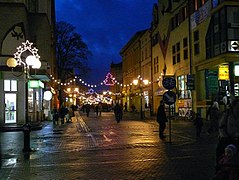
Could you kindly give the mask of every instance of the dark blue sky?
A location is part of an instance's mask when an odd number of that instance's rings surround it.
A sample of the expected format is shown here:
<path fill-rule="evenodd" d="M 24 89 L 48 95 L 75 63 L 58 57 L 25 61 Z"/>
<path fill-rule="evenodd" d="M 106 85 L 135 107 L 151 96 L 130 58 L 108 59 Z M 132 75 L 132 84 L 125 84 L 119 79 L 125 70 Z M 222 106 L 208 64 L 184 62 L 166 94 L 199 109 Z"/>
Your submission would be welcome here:
<path fill-rule="evenodd" d="M 83 40 L 88 46 L 93 55 L 89 60 L 89 64 L 92 70 L 89 74 L 89 77 L 84 80 L 89 84 L 98 84 L 104 80 L 106 75 L 110 68 L 110 65 L 112 61 L 116 63 L 121 62 L 121 57 L 119 53 L 121 49 L 137 31 L 149 28 L 152 18 L 152 14 L 153 4 L 157 2 L 157 0 L 56 0 L 56 15 L 57 21 L 64 21 L 71 24 L 76 27 L 76 32 L 82 35 Z"/>

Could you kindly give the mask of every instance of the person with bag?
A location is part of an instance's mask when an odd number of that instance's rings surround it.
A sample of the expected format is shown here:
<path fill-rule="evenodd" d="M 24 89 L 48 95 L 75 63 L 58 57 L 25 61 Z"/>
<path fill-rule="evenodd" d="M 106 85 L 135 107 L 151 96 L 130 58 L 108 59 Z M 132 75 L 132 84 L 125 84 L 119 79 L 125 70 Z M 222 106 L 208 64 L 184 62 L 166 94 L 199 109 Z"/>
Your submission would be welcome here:
<path fill-rule="evenodd" d="M 230 144 L 234 144 L 239 150 L 239 99 L 234 99 L 230 105 L 229 109 L 225 111 L 224 112 L 221 117 L 219 123 L 219 140 L 216 151 L 216 160 L 218 164 L 219 157 L 223 154 L 223 153 L 226 146 Z"/>
<path fill-rule="evenodd" d="M 159 124 L 159 135 L 160 139 L 163 139 L 167 136 L 164 136 L 164 132 L 166 127 L 166 122 L 168 122 L 165 111 L 165 107 L 163 99 L 162 101 L 161 99 L 160 104 L 157 111 L 157 121 Z"/>

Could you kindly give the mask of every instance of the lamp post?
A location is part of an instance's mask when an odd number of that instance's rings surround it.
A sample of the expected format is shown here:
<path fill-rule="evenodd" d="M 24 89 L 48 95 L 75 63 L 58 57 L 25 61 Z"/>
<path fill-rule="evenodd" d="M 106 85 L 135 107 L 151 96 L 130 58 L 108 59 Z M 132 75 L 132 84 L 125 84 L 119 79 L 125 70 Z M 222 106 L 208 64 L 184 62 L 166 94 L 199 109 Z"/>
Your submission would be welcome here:
<path fill-rule="evenodd" d="M 140 118 L 143 119 L 144 119 L 143 107 L 142 103 L 143 99 L 142 95 L 143 97 L 142 85 L 145 84 L 143 85 L 148 85 L 149 81 L 147 79 L 143 79 L 139 74 L 138 79 L 133 80 L 133 84 L 135 85 L 139 85 L 140 93 Z"/>
<path fill-rule="evenodd" d="M 14 58 L 9 58 L 7 61 L 7 66 L 13 68 L 17 66 L 18 65 L 22 65 L 24 66 L 25 80 L 26 78 L 25 87 L 25 97 L 26 95 L 25 104 L 25 124 L 23 125 L 24 141 L 24 145 L 23 152 L 29 152 L 31 151 L 30 144 L 30 135 L 31 127 L 29 123 L 28 112 L 28 91 L 29 71 L 31 66 L 34 69 L 38 69 L 41 67 L 41 63 L 39 59 L 40 57 L 37 52 L 39 50 L 32 46 L 33 43 L 30 43 L 27 39 L 27 41 L 17 48 L 17 52 L 14 54 Z M 25 63 L 23 60 L 24 57 Z"/>

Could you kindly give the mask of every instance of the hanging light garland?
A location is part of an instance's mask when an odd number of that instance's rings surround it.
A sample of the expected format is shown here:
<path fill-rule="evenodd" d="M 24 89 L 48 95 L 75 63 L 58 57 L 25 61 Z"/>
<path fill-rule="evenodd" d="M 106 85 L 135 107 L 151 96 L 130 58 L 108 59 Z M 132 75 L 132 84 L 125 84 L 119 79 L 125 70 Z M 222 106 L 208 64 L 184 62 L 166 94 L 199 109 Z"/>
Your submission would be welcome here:
<path fill-rule="evenodd" d="M 77 82 L 75 81 L 81 82 L 82 85 L 89 88 L 96 88 L 102 86 L 110 86 L 117 85 L 121 87 L 129 87 L 133 85 L 133 83 L 125 84 L 123 84 L 119 82 L 115 79 L 111 73 L 107 73 L 106 77 L 107 78 L 98 84 L 92 84 L 88 83 L 84 80 L 81 78 L 77 76 L 74 77 L 74 79 L 69 79 L 67 82 L 63 83 L 59 80 L 55 79 L 53 75 L 50 75 L 51 78 L 53 82 L 58 84 L 62 86 L 67 86 L 72 85 L 70 84 Z M 143 78 L 140 75 L 136 78 Z M 149 84 L 151 83 L 150 81 Z"/>

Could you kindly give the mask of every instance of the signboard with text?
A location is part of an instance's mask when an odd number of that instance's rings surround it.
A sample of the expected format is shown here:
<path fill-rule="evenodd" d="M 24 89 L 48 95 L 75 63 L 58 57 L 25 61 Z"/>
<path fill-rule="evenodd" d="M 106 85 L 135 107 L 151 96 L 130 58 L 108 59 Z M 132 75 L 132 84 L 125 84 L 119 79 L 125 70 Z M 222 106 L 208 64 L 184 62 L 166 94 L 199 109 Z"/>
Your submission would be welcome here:
<path fill-rule="evenodd" d="M 219 69 L 218 80 L 229 80 L 229 66 L 227 65 L 219 65 Z"/>

